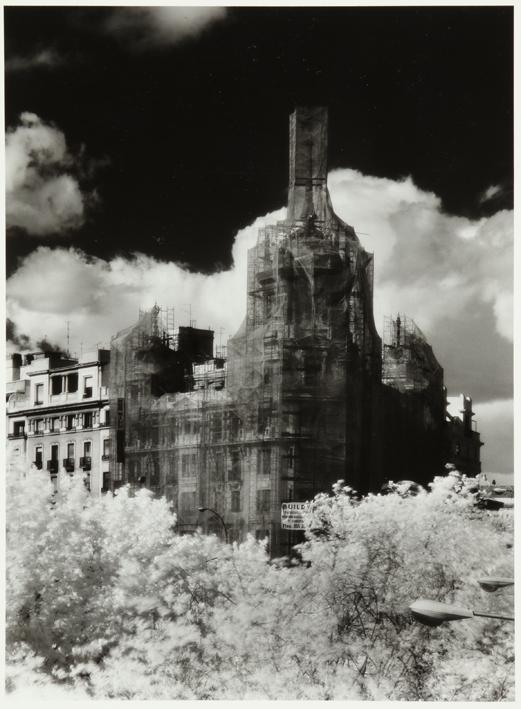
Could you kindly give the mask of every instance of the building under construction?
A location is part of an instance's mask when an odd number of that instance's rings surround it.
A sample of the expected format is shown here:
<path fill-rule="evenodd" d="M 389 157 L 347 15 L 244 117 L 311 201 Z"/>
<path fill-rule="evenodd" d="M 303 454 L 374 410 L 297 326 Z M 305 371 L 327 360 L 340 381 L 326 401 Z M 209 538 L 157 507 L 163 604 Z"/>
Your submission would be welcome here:
<path fill-rule="evenodd" d="M 137 324 L 113 338 L 111 350 L 111 402 L 115 454 L 111 466 L 112 485 L 141 484 L 167 496 L 176 507 L 181 532 L 199 527 L 240 540 L 248 533 L 268 538 L 272 554 L 282 553 L 300 538 L 298 532 L 281 529 L 281 502 L 308 500 L 341 478 L 360 492 L 377 491 L 387 479 L 411 478 L 423 484 L 441 471 L 450 454 L 443 372 L 425 338 L 412 321 L 403 316 L 386 321 L 383 345 L 373 319 L 373 257 L 363 249 L 354 230 L 334 213 L 327 187 L 327 110 L 323 108 L 297 108 L 290 118 L 290 159 L 287 219 L 259 231 L 258 242 L 248 253 L 247 312 L 241 328 L 228 342 L 227 357 L 214 355 L 213 332 L 189 327 L 174 329 L 167 315 L 157 307 L 141 315 Z M 479 433 L 473 443 L 479 453 Z"/>

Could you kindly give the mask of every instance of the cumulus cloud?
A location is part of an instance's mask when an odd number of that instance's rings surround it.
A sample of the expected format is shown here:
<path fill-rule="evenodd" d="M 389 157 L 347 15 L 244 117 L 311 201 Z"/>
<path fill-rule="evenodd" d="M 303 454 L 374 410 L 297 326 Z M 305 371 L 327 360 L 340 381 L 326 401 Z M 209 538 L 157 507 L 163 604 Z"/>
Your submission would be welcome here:
<path fill-rule="evenodd" d="M 490 217 L 475 221 L 443 213 L 440 200 L 435 194 L 425 192 L 416 187 L 410 177 L 402 181 L 365 176 L 355 170 L 332 171 L 329 182 L 335 211 L 345 220 L 354 225 L 365 248 L 375 253 L 375 319 L 380 328 L 385 314 L 404 310 L 428 333 L 436 330 L 449 318 L 463 318 L 469 309 L 479 312 L 491 308 L 494 314 L 496 333 L 511 341 L 513 317 L 513 212 L 503 210 Z"/>
<path fill-rule="evenodd" d="M 89 346 L 98 342 L 108 342 L 113 334 L 135 321 L 140 307 L 149 308 L 156 303 L 175 307 L 177 324 L 188 324 L 187 304 L 191 304 L 191 316 L 202 327 L 223 328 L 225 334 L 233 334 L 245 314 L 246 292 L 247 251 L 256 241 L 258 228 L 284 217 L 284 209 L 258 219 L 254 223 L 237 234 L 233 248 L 234 265 L 232 269 L 215 273 L 210 275 L 190 272 L 178 264 L 161 262 L 143 254 L 136 254 L 130 259 L 119 257 L 109 261 L 89 256 L 77 249 L 39 247 L 25 258 L 20 267 L 8 280 L 8 303 L 9 315 L 21 331 L 31 334 L 32 339 L 47 334 L 52 341 L 65 342 L 65 321 L 69 319 L 72 349 L 79 350 L 80 342 Z"/>
<path fill-rule="evenodd" d="M 476 222 L 442 213 L 438 196 L 418 190 L 410 178 L 401 182 L 367 176 L 352 170 L 337 170 L 330 175 L 330 189 L 337 214 L 356 227 L 365 249 L 375 252 L 375 318 L 381 331 L 384 314 L 403 312 L 413 318 L 427 335 L 437 337 L 453 321 L 465 330 L 463 339 L 468 340 L 474 330 L 484 330 L 488 338 L 503 338 L 510 341 L 512 336 L 512 274 L 513 230 L 511 212 L 502 211 Z M 30 254 L 8 281 L 8 292 L 12 306 L 25 313 L 30 325 L 38 325 L 37 320 L 30 321 L 31 313 L 61 315 L 66 312 L 79 311 L 95 318 L 114 312 L 109 333 L 127 324 L 124 314 L 132 321 L 138 308 L 156 302 L 181 306 L 179 292 L 184 303 L 191 302 L 201 321 L 218 322 L 231 332 L 239 325 L 245 310 L 246 251 L 255 242 L 258 227 L 285 217 L 283 208 L 259 219 L 236 235 L 233 248 L 234 268 L 209 275 L 193 273 L 174 263 L 164 263 L 139 253 L 130 259 L 119 258 L 106 262 L 75 250 L 40 248 Z M 65 141 L 56 151 L 62 155 Z"/>
<path fill-rule="evenodd" d="M 502 194 L 504 189 L 499 185 L 491 185 L 484 191 L 480 197 L 480 203 L 484 203 Z"/>
<path fill-rule="evenodd" d="M 404 313 L 413 318 L 425 333 L 445 371 L 445 380 L 450 393 L 462 391 L 473 396 L 474 401 L 510 400 L 512 393 L 512 310 L 513 214 L 505 210 L 477 221 L 443 214 L 439 198 L 416 187 L 411 179 L 396 181 L 368 176 L 352 170 L 337 170 L 330 174 L 329 185 L 336 212 L 356 229 L 365 248 L 375 253 L 375 320 L 381 333 L 384 314 Z M 284 208 L 256 220 L 236 235 L 233 248 L 234 268 L 208 275 L 190 272 L 178 264 L 161 262 L 142 254 L 107 261 L 90 257 L 78 250 L 41 247 L 29 255 L 7 282 L 8 314 L 21 330 L 35 339 L 46 334 L 50 340 L 65 344 L 66 332 L 65 321 L 70 320 L 71 348 L 76 351 L 99 342 L 106 342 L 119 330 L 136 321 L 139 308 L 156 304 L 175 307 L 176 324 L 188 324 L 187 304 L 191 304 L 191 316 L 200 327 L 224 328 L 223 342 L 238 329 L 246 310 L 247 249 L 256 242 L 258 228 L 284 218 Z M 502 455 L 493 444 L 499 426 L 495 408 L 476 403 L 475 407 L 486 446 L 483 450 L 490 469 L 492 456 L 504 462 L 512 450 L 511 432 Z"/>
<path fill-rule="evenodd" d="M 25 56 L 17 55 L 6 59 L 5 66 L 6 72 L 16 72 L 39 68 L 52 68 L 62 63 L 62 59 L 58 53 L 53 49 L 44 49 L 31 55 Z"/>
<path fill-rule="evenodd" d="M 25 112 L 20 116 L 20 125 L 7 131 L 6 142 L 6 221 L 7 227 L 18 227 L 25 230 L 28 234 L 41 236 L 60 233 L 77 228 L 83 223 L 84 219 L 86 197 L 82 192 L 77 180 L 71 173 L 74 168 L 74 160 L 68 152 L 64 134 L 57 128 L 43 122 L 35 113 Z"/>
<path fill-rule="evenodd" d="M 140 47 L 147 46 L 166 46 L 175 44 L 183 40 L 196 37 L 211 25 L 225 18 L 228 11 L 223 7 L 203 7 L 199 6 L 181 7 L 164 6 L 162 7 L 147 7 L 116 9 L 111 14 L 106 24 L 106 30 L 111 33 L 131 39 Z"/>

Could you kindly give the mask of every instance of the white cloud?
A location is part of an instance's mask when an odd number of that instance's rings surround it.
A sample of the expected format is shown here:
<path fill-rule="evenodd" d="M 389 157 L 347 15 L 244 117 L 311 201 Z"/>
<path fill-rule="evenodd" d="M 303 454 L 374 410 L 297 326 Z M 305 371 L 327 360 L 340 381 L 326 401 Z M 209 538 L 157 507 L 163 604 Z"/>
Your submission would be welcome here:
<path fill-rule="evenodd" d="M 34 69 L 39 67 L 50 68 L 62 63 L 62 59 L 54 49 L 45 49 L 29 56 L 14 56 L 7 59 L 5 65 L 5 70 L 8 72 L 25 71 L 30 69 Z"/>
<path fill-rule="evenodd" d="M 385 314 L 406 311 L 426 333 L 436 331 L 448 317 L 463 317 L 470 307 L 478 312 L 487 307 L 493 309 L 497 333 L 512 341 L 513 305 L 513 212 L 503 210 L 490 217 L 475 221 L 442 213 L 440 198 L 416 187 L 410 178 L 400 182 L 387 179 L 365 176 L 355 170 L 334 170 L 329 180 L 333 203 L 338 214 L 355 227 L 365 248 L 375 253 L 375 320 L 380 329 Z"/>
<path fill-rule="evenodd" d="M 134 39 L 139 46 L 160 45 L 171 45 L 188 38 L 196 37 L 212 24 L 225 18 L 227 13 L 226 8 L 217 6 L 207 7 L 196 6 L 182 7 L 162 6 L 164 7 L 148 7 L 115 9 L 106 24 L 106 28 L 109 32 Z"/>
<path fill-rule="evenodd" d="M 375 252 L 375 307 L 377 328 L 382 332 L 383 314 L 402 312 L 415 319 L 428 338 L 445 371 L 449 391 L 463 390 L 477 402 L 499 399 L 504 403 L 474 404 L 484 441 L 483 457 L 489 470 L 511 469 L 512 437 L 511 415 L 507 399 L 511 395 L 512 317 L 512 212 L 502 211 L 476 222 L 442 213 L 439 198 L 416 187 L 410 178 L 400 182 L 363 175 L 353 170 L 337 170 L 330 175 L 330 190 L 337 213 L 356 228 L 366 249 Z M 188 324 L 187 304 L 191 304 L 191 315 L 200 327 L 224 328 L 223 342 L 238 329 L 246 310 L 247 249 L 256 242 L 258 228 L 284 218 L 283 209 L 260 218 L 237 234 L 233 245 L 234 268 L 209 275 L 190 272 L 178 264 L 159 262 L 140 253 L 131 259 L 119 257 L 110 261 L 89 257 L 77 250 L 41 247 L 29 255 L 7 282 L 8 314 L 16 324 L 19 333 L 29 334 L 34 342 L 44 336 L 51 341 L 65 344 L 67 319 L 70 323 L 72 351 L 86 348 L 98 342 L 108 343 L 112 334 L 136 321 L 139 308 L 154 305 L 175 306 L 176 324 Z"/>
<path fill-rule="evenodd" d="M 284 211 L 280 210 L 259 219 L 237 234 L 233 248 L 234 265 L 232 269 L 209 275 L 189 272 L 176 263 L 164 263 L 142 254 L 137 254 L 131 259 L 119 257 L 110 261 L 88 256 L 76 249 L 40 247 L 27 256 L 21 265 L 8 281 L 8 310 L 20 333 L 29 334 L 33 342 L 45 335 L 52 342 L 65 343 L 65 321 L 70 320 L 71 344 L 73 350 L 100 342 L 108 342 L 117 331 L 135 322 L 140 307 L 149 308 L 156 303 L 167 306 L 174 306 L 177 324 L 188 324 L 187 304 L 191 304 L 191 316 L 202 327 L 223 328 L 226 336 L 234 333 L 245 314 L 246 294 L 247 250 L 256 242 L 258 228 L 284 217 Z"/>
<path fill-rule="evenodd" d="M 410 179 L 400 182 L 367 176 L 352 170 L 337 170 L 329 176 L 333 203 L 340 216 L 355 226 L 365 247 L 375 253 L 375 319 L 380 332 L 384 314 L 403 312 L 412 317 L 429 337 L 442 330 L 449 318 L 467 322 L 470 309 L 476 317 L 476 330 L 481 316 L 493 314 L 497 334 L 511 339 L 512 325 L 512 213 L 504 210 L 477 222 L 443 214 L 437 196 L 419 190 Z M 194 315 L 202 325 L 220 323 L 230 334 L 237 328 L 245 312 L 246 300 L 246 250 L 255 242 L 258 227 L 283 218 L 284 209 L 263 217 L 237 234 L 233 248 L 234 266 L 231 270 L 208 275 L 193 273 L 174 263 L 162 263 L 140 253 L 130 260 L 120 257 L 108 262 L 87 256 L 76 250 L 40 248 L 29 255 L 7 283 L 11 305 L 23 320 L 16 323 L 22 332 L 40 331 L 42 316 L 62 318 L 63 312 L 79 311 L 93 318 L 89 331 L 98 331 L 98 317 L 105 319 L 104 338 L 133 321 L 138 308 L 158 303 L 176 306 L 180 312 L 184 304 L 191 302 Z M 34 149 L 60 162 L 65 154 L 65 142 L 62 134 L 42 126 L 34 116 L 40 137 Z M 21 160 L 18 166 L 11 160 L 7 186 L 21 183 L 28 168 L 26 160 Z M 57 327 L 47 335 L 59 338 Z"/>
<path fill-rule="evenodd" d="M 33 235 L 59 234 L 82 225 L 84 217 L 85 199 L 77 181 L 68 171 L 73 167 L 73 160 L 68 153 L 64 134 L 54 126 L 46 124 L 34 113 L 26 112 L 20 116 L 20 125 L 14 129 L 8 130 L 6 138 L 6 222 L 8 227 L 18 227 Z"/>
<path fill-rule="evenodd" d="M 480 203 L 486 202 L 494 198 L 499 195 L 503 193 L 503 188 L 499 185 L 491 185 L 483 192 L 480 198 Z"/>

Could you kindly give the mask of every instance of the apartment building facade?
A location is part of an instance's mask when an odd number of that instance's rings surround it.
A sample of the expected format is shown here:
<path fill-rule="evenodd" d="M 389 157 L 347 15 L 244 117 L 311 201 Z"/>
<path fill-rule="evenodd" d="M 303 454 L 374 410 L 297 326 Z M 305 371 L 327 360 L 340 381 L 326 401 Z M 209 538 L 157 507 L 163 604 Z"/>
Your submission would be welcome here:
<path fill-rule="evenodd" d="M 108 381 L 109 350 L 99 350 L 83 353 L 79 358 L 73 358 L 59 352 L 13 354 L 8 358 L 7 385 L 7 466 L 27 471 L 41 469 L 48 471 L 50 478 L 57 484 L 58 475 L 61 470 L 71 475 L 81 475 L 87 487 L 96 495 L 109 488 L 110 437 L 109 432 L 110 421 Z"/>

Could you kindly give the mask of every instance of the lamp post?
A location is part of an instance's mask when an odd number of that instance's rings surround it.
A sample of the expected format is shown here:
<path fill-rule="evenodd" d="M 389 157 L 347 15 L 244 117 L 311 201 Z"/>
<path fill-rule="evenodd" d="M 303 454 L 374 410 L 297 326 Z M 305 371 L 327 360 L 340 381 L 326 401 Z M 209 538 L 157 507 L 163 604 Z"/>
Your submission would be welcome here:
<path fill-rule="evenodd" d="M 228 543 L 228 532 L 227 527 L 222 516 L 217 512 L 214 510 L 210 508 L 204 507 L 199 507 L 198 510 L 199 512 L 203 512 L 207 511 L 211 513 L 217 517 L 220 521 L 222 525 L 224 531 L 225 539 L 226 543 Z"/>
<path fill-rule="evenodd" d="M 474 617 L 481 617 L 497 619 L 501 620 L 514 621 L 514 617 L 496 614 L 491 614 L 476 611 L 463 607 L 439 602 L 425 599 L 419 599 L 410 605 L 409 609 L 414 617 L 423 624 L 435 627 L 444 622 L 456 620 L 466 619 Z"/>

